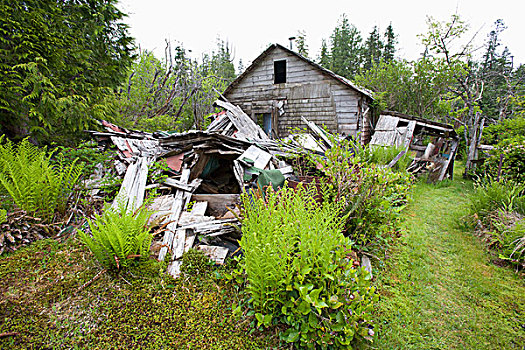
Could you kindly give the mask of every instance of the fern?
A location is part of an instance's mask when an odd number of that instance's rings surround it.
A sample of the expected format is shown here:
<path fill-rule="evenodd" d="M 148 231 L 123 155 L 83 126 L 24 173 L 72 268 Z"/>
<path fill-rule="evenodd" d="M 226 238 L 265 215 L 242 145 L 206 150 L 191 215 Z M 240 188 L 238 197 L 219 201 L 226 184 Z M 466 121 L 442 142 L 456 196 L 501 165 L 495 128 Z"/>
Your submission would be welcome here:
<path fill-rule="evenodd" d="M 128 266 L 130 261 L 139 256 L 143 261 L 149 257 L 149 251 L 153 236 L 149 231 L 147 223 L 151 213 L 143 208 L 134 213 L 127 211 L 122 205 L 118 210 L 107 209 L 102 215 L 96 215 L 94 220 L 88 220 L 90 234 L 84 231 L 79 231 L 79 237 L 90 249 L 101 264 L 108 268 L 116 268 L 117 270 Z"/>
<path fill-rule="evenodd" d="M 34 215 L 40 217 L 46 221 L 51 221 L 56 212 L 63 214 L 67 211 L 67 203 L 82 173 L 83 165 L 76 162 L 66 163 L 62 154 L 58 154 L 56 163 L 51 161 L 52 154 L 33 145 L 26 139 L 16 145 L 8 140 L 4 143 L 4 138 L 0 136 L 0 186 L 8 195 L 17 206 Z"/>

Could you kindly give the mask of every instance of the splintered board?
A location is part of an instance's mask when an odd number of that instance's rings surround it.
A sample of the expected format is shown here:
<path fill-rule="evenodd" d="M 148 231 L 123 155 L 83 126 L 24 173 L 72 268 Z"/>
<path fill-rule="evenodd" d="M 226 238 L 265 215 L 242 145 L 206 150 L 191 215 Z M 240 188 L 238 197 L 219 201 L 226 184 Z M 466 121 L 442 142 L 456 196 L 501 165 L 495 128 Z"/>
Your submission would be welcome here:
<path fill-rule="evenodd" d="M 212 260 L 217 264 L 222 265 L 229 251 L 227 248 L 216 246 L 199 245 L 198 247 L 197 245 L 197 250 L 199 250 L 203 252 L 206 256 Z"/>

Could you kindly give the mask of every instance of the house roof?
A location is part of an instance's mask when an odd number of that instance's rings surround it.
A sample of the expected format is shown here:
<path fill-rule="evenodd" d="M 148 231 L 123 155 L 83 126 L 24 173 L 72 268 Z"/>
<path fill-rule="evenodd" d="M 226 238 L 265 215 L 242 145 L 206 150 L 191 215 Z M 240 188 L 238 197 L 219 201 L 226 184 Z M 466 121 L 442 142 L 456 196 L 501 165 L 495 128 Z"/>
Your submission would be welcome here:
<path fill-rule="evenodd" d="M 229 85 L 225 90 L 223 94 L 226 95 L 241 81 L 251 72 L 255 69 L 264 58 L 272 51 L 277 48 L 279 48 L 297 57 L 321 72 L 326 75 L 330 76 L 344 85 L 368 97 L 373 100 L 372 92 L 364 88 L 360 87 L 356 85 L 348 79 L 341 76 L 325 68 L 303 56 L 298 53 L 291 50 L 279 44 L 272 44 L 252 62 L 252 64 Z"/>
<path fill-rule="evenodd" d="M 435 121 L 421 117 L 406 114 L 393 111 L 385 110 L 381 112 L 381 115 L 388 115 L 398 117 L 402 119 L 409 120 L 413 120 L 419 123 L 419 124 L 428 128 L 449 132 L 452 135 L 457 135 L 452 125 Z"/>

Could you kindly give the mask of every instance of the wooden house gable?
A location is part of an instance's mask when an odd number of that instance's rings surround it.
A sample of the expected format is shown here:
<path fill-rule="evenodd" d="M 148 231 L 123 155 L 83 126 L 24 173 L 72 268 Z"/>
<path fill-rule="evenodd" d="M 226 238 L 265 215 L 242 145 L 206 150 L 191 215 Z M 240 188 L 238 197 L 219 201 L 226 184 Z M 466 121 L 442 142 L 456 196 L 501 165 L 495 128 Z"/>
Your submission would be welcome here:
<path fill-rule="evenodd" d="M 317 65 L 294 52 L 279 45 L 272 45 L 254 61 L 252 65 L 225 90 L 224 95 L 231 102 L 238 105 L 256 121 L 260 120 L 260 116 L 271 116 L 272 132 L 274 137 L 282 137 L 288 135 L 293 128 L 307 126 L 301 121 L 302 116 L 320 125 L 326 126 L 330 131 L 353 135 L 362 129 L 362 113 L 372 98 L 352 87 L 349 82 Z"/>

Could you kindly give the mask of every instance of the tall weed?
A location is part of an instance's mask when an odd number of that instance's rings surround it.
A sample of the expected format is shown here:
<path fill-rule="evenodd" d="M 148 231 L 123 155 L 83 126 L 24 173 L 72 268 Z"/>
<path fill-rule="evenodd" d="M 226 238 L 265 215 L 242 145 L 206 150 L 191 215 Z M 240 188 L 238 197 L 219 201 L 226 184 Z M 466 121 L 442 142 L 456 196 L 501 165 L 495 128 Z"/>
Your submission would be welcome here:
<path fill-rule="evenodd" d="M 525 183 L 518 183 L 511 180 L 501 181 L 497 181 L 488 176 L 481 179 L 475 185 L 475 191 L 470 199 L 471 203 L 471 214 L 475 214 L 479 217 L 486 217 L 488 214 L 497 210 L 512 211 L 517 211 L 521 214 L 525 214 L 525 207 L 523 198 L 525 187 Z"/>
<path fill-rule="evenodd" d="M 378 165 L 382 166 L 386 166 L 393 160 L 403 151 L 407 148 L 403 147 L 389 146 L 369 145 L 364 149 L 364 153 L 360 156 L 367 162 Z M 408 153 L 405 153 L 397 162 L 392 168 L 392 170 L 397 171 L 405 171 L 412 159 Z"/>
<path fill-rule="evenodd" d="M 45 148 L 41 149 L 33 145 L 26 139 L 16 145 L 10 141 L 0 137 L 0 185 L 11 200 L 19 207 L 26 211 L 47 221 L 51 221 L 56 213 L 63 215 L 66 211 L 68 201 L 78 182 L 82 172 L 83 166 L 74 160 L 70 162 L 65 160 L 62 154 L 58 154 L 55 161 L 51 161 L 52 153 L 48 153 Z"/>

